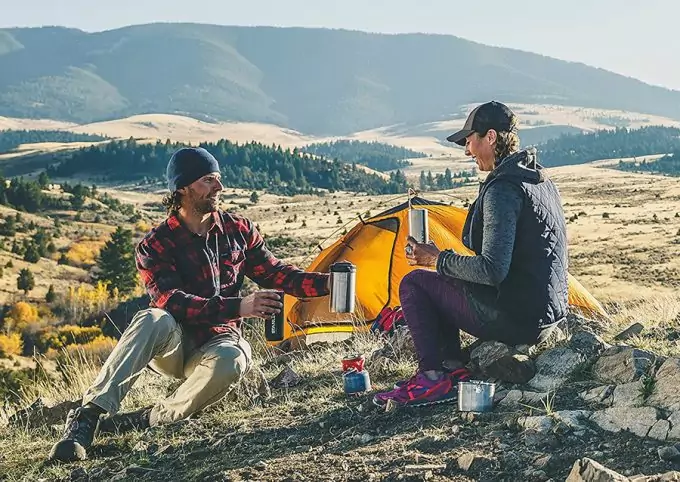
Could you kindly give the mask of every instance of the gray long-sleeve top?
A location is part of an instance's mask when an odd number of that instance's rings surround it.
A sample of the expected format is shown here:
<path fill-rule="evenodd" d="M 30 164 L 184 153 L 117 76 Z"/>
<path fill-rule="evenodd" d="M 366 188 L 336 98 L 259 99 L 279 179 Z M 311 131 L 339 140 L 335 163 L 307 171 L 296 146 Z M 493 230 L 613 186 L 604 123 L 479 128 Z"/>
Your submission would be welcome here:
<path fill-rule="evenodd" d="M 505 182 L 495 182 L 489 186 L 483 198 L 483 220 L 484 224 L 482 250 L 481 254 L 473 256 L 461 255 L 452 250 L 446 250 L 440 253 L 436 265 L 437 272 L 443 275 L 470 282 L 498 287 L 506 277 L 510 268 L 515 239 L 517 222 L 524 202 L 524 196 L 520 188 L 513 184 Z"/>

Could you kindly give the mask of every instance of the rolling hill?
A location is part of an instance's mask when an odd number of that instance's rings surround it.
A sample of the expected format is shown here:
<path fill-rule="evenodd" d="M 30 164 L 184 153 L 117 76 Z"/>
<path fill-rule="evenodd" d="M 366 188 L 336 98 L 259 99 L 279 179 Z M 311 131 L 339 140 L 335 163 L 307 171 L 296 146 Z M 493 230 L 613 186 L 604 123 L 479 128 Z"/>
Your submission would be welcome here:
<path fill-rule="evenodd" d="M 416 34 L 388 35 L 339 30 L 259 27 L 233 27 L 193 24 L 149 24 L 93 33 L 59 27 L 0 29 L 0 116 L 56 119 L 76 123 L 87 123 L 149 113 L 181 114 L 210 122 L 227 121 L 268 123 L 315 135 L 340 135 L 402 123 L 414 124 L 462 118 L 466 104 L 494 98 L 513 103 L 566 105 L 623 110 L 680 119 L 680 92 L 668 90 L 599 69 L 515 50 L 485 46 L 452 36 Z"/>

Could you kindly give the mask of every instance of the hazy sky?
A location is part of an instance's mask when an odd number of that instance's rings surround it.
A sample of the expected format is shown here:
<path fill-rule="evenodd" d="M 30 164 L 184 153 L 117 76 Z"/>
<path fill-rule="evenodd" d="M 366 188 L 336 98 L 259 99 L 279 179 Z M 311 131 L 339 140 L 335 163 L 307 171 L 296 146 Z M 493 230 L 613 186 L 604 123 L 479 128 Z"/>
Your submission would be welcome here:
<path fill-rule="evenodd" d="M 521 49 L 562 59 L 581 62 L 640 79 L 646 82 L 680 90 L 680 1 L 676 0 L 479 0 L 471 3 L 455 0 L 140 0 L 0 0 L 0 27 L 17 26 L 62 25 L 95 32 L 127 25 L 154 22 L 193 22 L 233 25 L 305 26 L 354 29 L 376 32 L 424 32 L 450 34 L 487 44 Z"/>

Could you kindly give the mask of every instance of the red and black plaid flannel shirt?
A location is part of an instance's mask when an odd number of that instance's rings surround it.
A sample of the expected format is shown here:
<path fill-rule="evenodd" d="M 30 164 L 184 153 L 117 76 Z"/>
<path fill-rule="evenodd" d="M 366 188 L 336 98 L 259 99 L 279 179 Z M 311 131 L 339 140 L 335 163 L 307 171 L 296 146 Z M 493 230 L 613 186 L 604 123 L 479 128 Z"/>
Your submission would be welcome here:
<path fill-rule="evenodd" d="M 251 221 L 244 217 L 223 212 L 216 212 L 207 236 L 203 237 L 194 234 L 173 215 L 145 236 L 136 248 L 136 264 L 151 299 L 151 306 L 167 310 L 200 345 L 212 337 L 239 327 L 240 323 L 239 313 L 241 300 L 239 291 L 246 276 L 262 287 L 269 289 L 279 289 L 295 297 L 314 297 L 327 295 L 328 274 L 307 272 L 278 260 L 266 247 L 262 237 Z"/>

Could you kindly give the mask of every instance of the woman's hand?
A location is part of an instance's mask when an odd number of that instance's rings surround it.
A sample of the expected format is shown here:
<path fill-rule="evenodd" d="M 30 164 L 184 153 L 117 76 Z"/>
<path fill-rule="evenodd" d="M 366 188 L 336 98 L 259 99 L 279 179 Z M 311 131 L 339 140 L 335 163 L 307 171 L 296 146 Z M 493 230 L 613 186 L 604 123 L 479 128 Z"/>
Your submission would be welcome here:
<path fill-rule="evenodd" d="M 407 243 L 405 249 L 406 257 L 409 265 L 414 265 L 430 267 L 436 266 L 437 259 L 439 255 L 440 251 L 433 242 L 427 243 L 418 243 L 413 237 L 409 236 L 407 239 Z"/>

